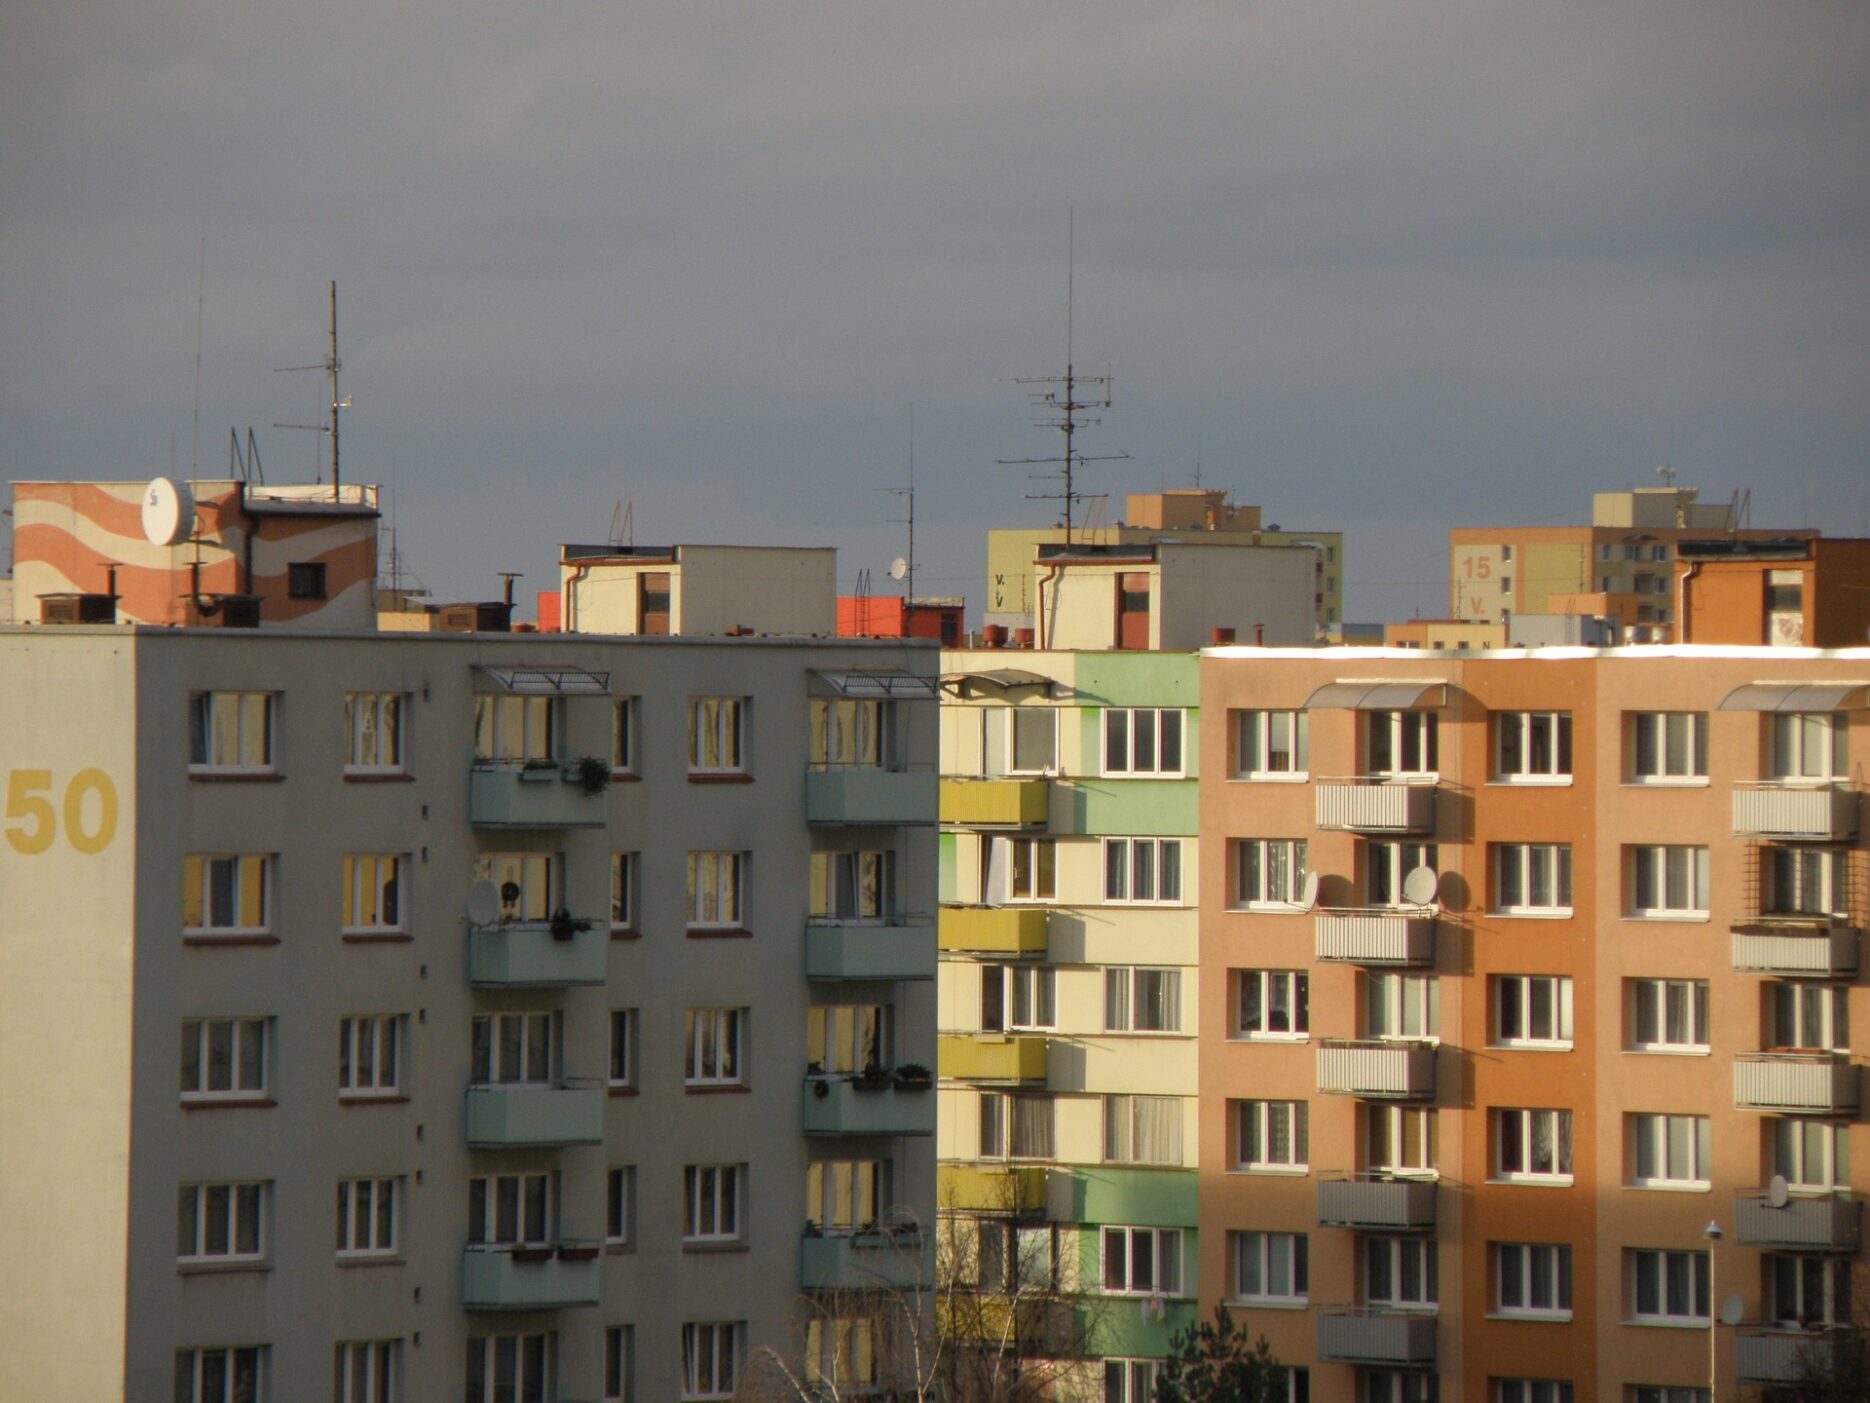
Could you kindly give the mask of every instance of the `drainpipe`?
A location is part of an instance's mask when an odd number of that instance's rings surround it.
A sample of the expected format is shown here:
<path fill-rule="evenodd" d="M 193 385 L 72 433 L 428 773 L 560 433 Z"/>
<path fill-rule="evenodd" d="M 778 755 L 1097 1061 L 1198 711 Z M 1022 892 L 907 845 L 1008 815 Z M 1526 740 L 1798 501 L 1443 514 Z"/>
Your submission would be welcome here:
<path fill-rule="evenodd" d="M 1675 643 L 1688 643 L 1688 609 L 1689 583 L 1699 569 L 1701 561 L 1689 562 L 1684 570 L 1681 579 L 1674 631 L 1676 635 Z"/>
<path fill-rule="evenodd" d="M 1045 567 L 1049 573 L 1046 578 L 1037 582 L 1037 597 L 1035 601 L 1035 620 L 1038 626 L 1036 641 L 1036 648 L 1043 650 L 1049 647 L 1049 631 L 1045 614 L 1045 600 L 1047 587 L 1054 584 L 1062 567 L 1056 562 Z"/>
<path fill-rule="evenodd" d="M 577 586 L 584 579 L 590 568 L 589 562 L 580 562 L 574 566 L 574 571 L 570 578 L 563 581 L 561 588 L 561 629 L 567 633 L 574 633 L 578 631 L 575 625 Z"/>

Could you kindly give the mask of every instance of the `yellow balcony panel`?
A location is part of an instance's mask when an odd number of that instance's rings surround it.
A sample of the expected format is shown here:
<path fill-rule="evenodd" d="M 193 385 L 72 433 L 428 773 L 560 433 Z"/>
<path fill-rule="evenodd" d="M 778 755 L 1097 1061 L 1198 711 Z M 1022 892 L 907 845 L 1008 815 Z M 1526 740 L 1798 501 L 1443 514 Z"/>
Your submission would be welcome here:
<path fill-rule="evenodd" d="M 1042 1081 L 1046 1078 L 1047 1058 L 1047 1040 L 1040 1036 L 1007 1036 L 996 1034 L 955 1034 L 940 1036 L 938 1050 L 938 1069 L 941 1077 L 985 1081 Z"/>
<path fill-rule="evenodd" d="M 939 818 L 942 823 L 988 827 L 1027 827 L 1045 825 L 1049 815 L 1049 782 L 1043 778 L 1019 779 L 965 779 L 943 778 L 939 788 Z"/>
<path fill-rule="evenodd" d="M 1046 910 L 1029 907 L 943 907 L 938 918 L 938 944 L 941 951 L 1021 956 L 1044 956 L 1048 947 L 1048 919 Z"/>
<path fill-rule="evenodd" d="M 1021 1212 L 1043 1209 L 1046 1202 L 1047 1170 L 1038 1167 L 984 1168 L 968 1165 L 943 1165 L 938 1168 L 938 1206 L 944 1210 L 951 1209 L 968 1212 Z"/>

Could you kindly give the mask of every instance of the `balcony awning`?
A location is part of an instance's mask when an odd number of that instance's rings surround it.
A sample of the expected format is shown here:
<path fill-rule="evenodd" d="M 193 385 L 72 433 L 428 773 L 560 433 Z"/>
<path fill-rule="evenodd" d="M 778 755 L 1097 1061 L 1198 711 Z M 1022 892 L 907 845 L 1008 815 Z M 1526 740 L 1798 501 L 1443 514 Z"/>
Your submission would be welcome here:
<path fill-rule="evenodd" d="M 1403 710 L 1421 707 L 1437 707 L 1445 704 L 1446 683 L 1438 678 L 1402 681 L 1387 680 L 1381 681 L 1342 680 L 1319 687 L 1305 701 L 1304 710 L 1333 708 L 1362 710 Z"/>
<path fill-rule="evenodd" d="M 810 676 L 810 689 L 813 695 L 830 695 L 858 699 L 890 699 L 935 700 L 939 694 L 936 678 L 893 671 L 858 671 L 826 672 L 814 670 Z"/>
<path fill-rule="evenodd" d="M 1717 709 L 1729 711 L 1776 712 L 1830 712 L 1842 710 L 1863 710 L 1870 706 L 1870 682 L 1773 683 L 1759 682 L 1737 687 L 1721 701 Z"/>
<path fill-rule="evenodd" d="M 610 673 L 571 667 L 530 666 L 524 667 L 493 667 L 476 665 L 476 690 L 522 695 L 604 695 L 609 693 Z"/>
<path fill-rule="evenodd" d="M 962 700 L 985 695 L 1003 696 L 1015 691 L 1037 691 L 1048 697 L 1052 696 L 1056 685 L 1055 680 L 1042 674 L 1020 669 L 1007 668 L 946 674 L 940 678 L 941 688 Z"/>

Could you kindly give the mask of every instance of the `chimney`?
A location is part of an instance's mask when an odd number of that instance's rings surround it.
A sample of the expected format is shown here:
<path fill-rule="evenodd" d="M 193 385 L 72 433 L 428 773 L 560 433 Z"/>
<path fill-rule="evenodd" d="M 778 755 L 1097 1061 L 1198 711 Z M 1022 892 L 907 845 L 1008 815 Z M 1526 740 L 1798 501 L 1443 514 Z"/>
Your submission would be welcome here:
<path fill-rule="evenodd" d="M 1216 626 L 1210 629 L 1210 641 L 1212 646 L 1222 646 L 1235 644 L 1236 636 L 1235 628 Z"/>

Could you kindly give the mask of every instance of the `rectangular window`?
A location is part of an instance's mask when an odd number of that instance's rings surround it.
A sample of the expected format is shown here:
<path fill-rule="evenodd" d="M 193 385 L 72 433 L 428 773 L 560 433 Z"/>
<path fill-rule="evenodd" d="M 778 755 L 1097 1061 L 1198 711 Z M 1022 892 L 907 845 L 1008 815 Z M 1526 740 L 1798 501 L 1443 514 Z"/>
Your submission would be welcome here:
<path fill-rule="evenodd" d="M 347 933 L 402 932 L 406 927 L 402 896 L 407 857 L 393 854 L 346 854 L 342 859 L 342 896 L 341 929 Z"/>
<path fill-rule="evenodd" d="M 1103 1363 L 1104 1375 L 1102 1403 L 1154 1403 L 1156 1395 L 1156 1383 L 1161 1361 L 1152 1359 L 1106 1358 Z"/>
<path fill-rule="evenodd" d="M 1432 1310 L 1438 1302 L 1438 1255 L 1433 1238 L 1372 1236 L 1365 1239 L 1363 1252 L 1364 1300 L 1366 1306 L 1397 1310 Z"/>
<path fill-rule="evenodd" d="M 1704 712 L 1634 712 L 1628 718 L 1628 774 L 1637 783 L 1688 783 L 1708 778 L 1707 742 L 1708 718 Z"/>
<path fill-rule="evenodd" d="M 1709 852 L 1705 847 L 1673 846 L 1631 846 L 1625 848 L 1627 913 L 1637 918 L 1671 918 L 1705 916 L 1709 909 Z"/>
<path fill-rule="evenodd" d="M 610 897 L 609 922 L 612 933 L 633 932 L 637 925 L 637 876 L 640 864 L 640 854 L 633 852 L 613 852 L 610 856 Z"/>
<path fill-rule="evenodd" d="M 470 1179 L 469 1225 L 468 1242 L 477 1247 L 548 1246 L 556 1234 L 557 1175 L 547 1172 L 530 1172 L 478 1176 Z"/>
<path fill-rule="evenodd" d="M 1434 1108 L 1393 1106 L 1372 1104 L 1364 1110 L 1364 1167 L 1367 1172 L 1384 1176 L 1408 1177 L 1430 1175 L 1437 1172 L 1437 1122 Z"/>
<path fill-rule="evenodd" d="M 1765 914 L 1807 917 L 1830 916 L 1849 918 L 1848 849 L 1786 846 L 1769 848 L 1762 854 L 1765 882 Z"/>
<path fill-rule="evenodd" d="M 808 902 L 808 913 L 813 919 L 835 921 L 882 921 L 894 915 L 894 852 L 887 850 L 856 850 L 852 851 L 814 851 L 810 856 Z"/>
<path fill-rule="evenodd" d="M 1104 1292 L 1112 1294 L 1142 1294 L 1174 1297 L 1182 1294 L 1182 1230 L 1178 1228 L 1104 1226 L 1101 1230 L 1101 1249 Z"/>
<path fill-rule="evenodd" d="M 191 855 L 184 858 L 183 926 L 186 935 L 264 934 L 270 926 L 271 855 L 244 854 L 240 855 Z"/>
<path fill-rule="evenodd" d="M 1699 1052 L 1709 1049 L 1709 986 L 1706 981 L 1688 980 L 1636 979 L 1628 981 L 1629 1048 L 1642 1051 Z"/>
<path fill-rule="evenodd" d="M 1183 755 L 1184 711 L 1179 708 L 1110 708 L 1103 711 L 1104 758 L 1103 773 L 1107 775 L 1178 776 L 1184 774 Z"/>
<path fill-rule="evenodd" d="M 563 882 L 563 861 L 561 856 L 536 853 L 484 853 L 474 858 L 474 879 L 488 881 L 494 886 L 499 903 L 500 919 L 503 923 L 531 923 L 548 921 L 559 905 Z"/>
<path fill-rule="evenodd" d="M 1626 1395 L 1627 1403 L 1711 1403 L 1710 1389 L 1694 1386 L 1634 1385 L 1629 1388 Z"/>
<path fill-rule="evenodd" d="M 557 1075 L 562 1034 L 558 1012 L 539 1011 L 477 1015 L 472 1018 L 471 1080 L 474 1085 L 514 1085 L 550 1083 Z"/>
<path fill-rule="evenodd" d="M 1570 1183 L 1572 1174 L 1572 1118 L 1569 1110 L 1525 1109 L 1496 1109 L 1492 1114 L 1495 1143 L 1496 1176 L 1503 1180 Z"/>
<path fill-rule="evenodd" d="M 1807 1118 L 1784 1117 L 1764 1121 L 1763 1127 L 1768 1140 L 1773 1172 L 1784 1176 L 1792 1189 L 1803 1191 L 1826 1191 L 1851 1187 L 1848 1124 Z"/>
<path fill-rule="evenodd" d="M 1497 1311 L 1501 1315 L 1570 1319 L 1572 1304 L 1572 1247 L 1562 1244 L 1499 1243 L 1494 1248 Z"/>
<path fill-rule="evenodd" d="M 610 1011 L 610 1041 L 607 1080 L 611 1088 L 630 1088 L 636 1085 L 638 1009 L 619 1009 Z"/>
<path fill-rule="evenodd" d="M 345 728 L 347 737 L 346 770 L 352 772 L 401 773 L 405 768 L 405 698 L 396 693 L 349 693 L 345 700 Z"/>
<path fill-rule="evenodd" d="M 178 1192 L 177 1261 L 184 1263 L 229 1264 L 239 1262 L 260 1262 L 265 1256 L 264 1224 L 267 1184 L 260 1182 L 182 1185 Z"/>
<path fill-rule="evenodd" d="M 1236 994 L 1235 1036 L 1254 1038 L 1302 1038 L 1309 1034 L 1309 973 L 1302 970 L 1268 970 L 1242 969 L 1233 971 Z"/>
<path fill-rule="evenodd" d="M 1181 1032 L 1181 973 L 1179 969 L 1114 967 L 1106 970 L 1106 1030 L 1130 1032 Z"/>
<path fill-rule="evenodd" d="M 877 1227 L 881 1210 L 890 1204 L 887 1160 L 844 1160 L 840 1161 L 813 1161 L 807 1165 L 806 1198 L 806 1222 L 817 1233 L 846 1234 Z"/>
<path fill-rule="evenodd" d="M 519 764 L 546 764 L 557 760 L 563 713 L 560 698 L 550 696 L 477 694 L 475 698 L 475 760 L 486 763 Z"/>
<path fill-rule="evenodd" d="M 266 1397 L 267 1373 L 266 1366 L 267 1346 L 202 1348 L 177 1351 L 175 1357 L 175 1382 L 174 1397 L 177 1403 L 258 1403 Z"/>
<path fill-rule="evenodd" d="M 400 1062 L 402 1019 L 399 1015 L 360 1015 L 340 1019 L 339 1074 L 338 1091 L 341 1100 L 393 1097 L 400 1095 Z"/>
<path fill-rule="evenodd" d="M 1302 778 L 1308 770 L 1308 712 L 1243 710 L 1233 713 L 1235 742 L 1234 773 L 1237 777 L 1261 779 L 1271 778 L 1292 779 Z"/>
<path fill-rule="evenodd" d="M 1290 909 L 1301 904 L 1307 869 L 1307 843 L 1303 840 L 1235 839 L 1234 844 L 1235 869 L 1234 900 L 1236 907 Z"/>
<path fill-rule="evenodd" d="M 748 698 L 716 697 L 698 697 L 691 700 L 689 712 L 689 769 L 691 773 L 745 773 L 749 771 L 746 728 L 750 703 Z"/>
<path fill-rule="evenodd" d="M 1430 1372 L 1366 1368 L 1362 1371 L 1364 1391 L 1358 1395 L 1357 1403 L 1437 1403 L 1439 1395 L 1436 1375 Z"/>
<path fill-rule="evenodd" d="M 191 772 L 265 773 L 274 770 L 275 694 L 264 692 L 196 692 L 190 694 L 189 765 Z"/>
<path fill-rule="evenodd" d="M 1495 911 L 1501 914 L 1568 914 L 1571 907 L 1571 846 L 1567 844 L 1494 844 L 1492 850 L 1494 855 Z"/>
<path fill-rule="evenodd" d="M 984 1092 L 980 1096 L 980 1132 L 982 1158 L 1052 1159 L 1054 1151 L 1054 1102 L 1050 1095 L 1010 1095 L 1006 1093 Z"/>
<path fill-rule="evenodd" d="M 991 1032 L 1053 1029 L 1056 1025 L 1056 971 L 1050 968 L 1021 965 L 991 965 L 982 965 L 982 1030 Z"/>
<path fill-rule="evenodd" d="M 555 1397 L 557 1384 L 557 1334 L 549 1331 L 473 1338 L 467 1342 L 465 1403 L 530 1403 Z"/>
<path fill-rule="evenodd" d="M 1572 726 L 1570 712 L 1500 712 L 1494 718 L 1496 746 L 1496 776 L 1503 781 L 1548 781 L 1572 776 Z"/>
<path fill-rule="evenodd" d="M 1016 774 L 1038 774 L 1054 772 L 1057 767 L 1057 710 L 1049 707 L 1004 707 L 1010 732 L 1008 752 L 1010 757 L 1009 772 Z"/>
<path fill-rule="evenodd" d="M 638 699 L 633 697 L 615 699 L 612 706 L 610 762 L 613 773 L 634 774 L 638 767 L 637 736 L 638 728 L 637 715 Z"/>
<path fill-rule="evenodd" d="M 1572 1403 L 1575 1397 L 1571 1381 L 1542 1379 L 1506 1378 L 1495 1381 L 1494 1403 Z"/>
<path fill-rule="evenodd" d="M 288 598 L 321 600 L 327 598 L 326 567 L 325 562 L 289 562 L 287 569 Z"/>
<path fill-rule="evenodd" d="M 1816 1050 L 1842 1052 L 1850 1049 L 1847 986 L 1790 981 L 1766 984 L 1769 1014 L 1770 1048 L 1781 1049 Z"/>
<path fill-rule="evenodd" d="M 399 1246 L 399 1181 L 395 1178 L 342 1179 L 337 1183 L 336 1253 L 341 1258 L 394 1256 Z"/>
<path fill-rule="evenodd" d="M 605 1238 L 607 1245 L 614 1247 L 628 1247 L 634 1244 L 635 1202 L 635 1166 L 612 1167 L 608 1172 L 606 1192 Z"/>
<path fill-rule="evenodd" d="M 1706 1116 L 1639 1113 L 1627 1116 L 1630 1182 L 1636 1187 L 1669 1187 L 1708 1188 L 1711 1174 L 1710 1123 Z"/>
<path fill-rule="evenodd" d="M 1823 781 L 1843 779 L 1848 776 L 1847 749 L 1847 721 L 1845 713 L 1775 713 L 1769 717 L 1769 778 L 1783 781 Z"/>
<path fill-rule="evenodd" d="M 745 1083 L 745 1071 L 743 1057 L 748 1009 L 743 1008 L 703 1008 L 687 1010 L 686 1017 L 684 1080 L 687 1085 L 736 1085 Z"/>
<path fill-rule="evenodd" d="M 1270 1301 L 1285 1304 L 1304 1304 L 1309 1294 L 1308 1269 L 1308 1240 L 1306 1235 L 1282 1232 L 1230 1232 L 1233 1273 L 1233 1299 L 1247 1301 Z"/>
<path fill-rule="evenodd" d="M 634 1403 L 634 1366 L 635 1352 L 634 1327 L 629 1325 L 607 1327 L 605 1334 L 605 1384 L 604 1403 Z"/>
<path fill-rule="evenodd" d="M 1632 1278 L 1632 1323 L 1705 1323 L 1709 1320 L 1708 1252 L 1702 1251 L 1646 1249 L 1627 1250 Z"/>
<path fill-rule="evenodd" d="M 1104 866 L 1104 901 L 1112 903 L 1131 903 L 1180 904 L 1182 897 L 1182 840 L 1178 838 L 1105 838 L 1103 842 Z"/>
<path fill-rule="evenodd" d="M 1439 1037 L 1439 979 L 1433 975 L 1410 975 L 1395 973 L 1370 973 L 1363 980 L 1367 1036 L 1372 1038 L 1423 1040 Z"/>
<path fill-rule="evenodd" d="M 1364 843 L 1366 904 L 1373 907 L 1396 907 L 1414 904 L 1404 901 L 1403 886 L 1406 875 L 1420 866 L 1439 872 L 1437 845 L 1430 843 L 1370 841 Z"/>
<path fill-rule="evenodd" d="M 739 928 L 743 925 L 746 878 L 749 854 L 742 852 L 691 852 L 688 856 L 688 928 Z"/>
<path fill-rule="evenodd" d="M 1529 976 L 1503 975 L 1494 977 L 1495 1045 L 1510 1047 L 1571 1048 L 1573 1041 L 1573 982 L 1570 976 Z"/>
<path fill-rule="evenodd" d="M 1372 711 L 1366 713 L 1366 774 L 1371 777 L 1391 779 L 1432 775 L 1438 770 L 1437 717 L 1433 711 Z"/>
<path fill-rule="evenodd" d="M 808 1074 L 845 1075 L 883 1067 L 890 1062 L 888 1006 L 880 1004 L 814 1005 L 807 1010 Z"/>
<path fill-rule="evenodd" d="M 743 1322 L 727 1323 L 689 1323 L 682 1326 L 683 1366 L 683 1397 L 687 1399 L 732 1398 L 735 1389 Z"/>
<path fill-rule="evenodd" d="M 810 764 L 815 768 L 883 767 L 889 757 L 892 716 L 888 703 L 880 699 L 838 697 L 810 699 Z"/>
<path fill-rule="evenodd" d="M 250 1100 L 266 1097 L 269 1081 L 268 1020 L 261 1018 L 184 1019 L 181 1026 L 180 1095 L 183 1103 L 222 1100 Z"/>
<path fill-rule="evenodd" d="M 401 1339 L 364 1341 L 341 1341 L 336 1344 L 334 1363 L 335 1397 L 338 1403 L 401 1403 Z"/>
<path fill-rule="evenodd" d="M 1235 1142 L 1232 1168 L 1253 1171 L 1303 1171 L 1309 1162 L 1308 1102 L 1246 1100 L 1231 1102 Z"/>
<path fill-rule="evenodd" d="M 1183 1165 L 1183 1101 L 1178 1097 L 1127 1095 L 1105 1095 L 1104 1100 L 1104 1158 L 1107 1163 Z"/>
<path fill-rule="evenodd" d="M 1815 1327 L 1838 1328 L 1854 1324 L 1850 1307 L 1851 1261 L 1847 1258 L 1767 1253 L 1761 1258 L 1766 1280 L 1768 1318 L 1777 1326 L 1809 1330 Z"/>
<path fill-rule="evenodd" d="M 1029 901 L 1053 901 L 1056 896 L 1056 845 L 1052 839 L 996 839 L 995 844 L 1004 844 L 1009 859 L 1006 864 L 1007 900 L 1016 902 Z"/>
<path fill-rule="evenodd" d="M 809 1396 L 836 1399 L 853 1394 L 869 1392 L 876 1382 L 875 1319 L 818 1315 L 807 1323 L 803 1373 L 807 1383 L 816 1386 Z"/>

